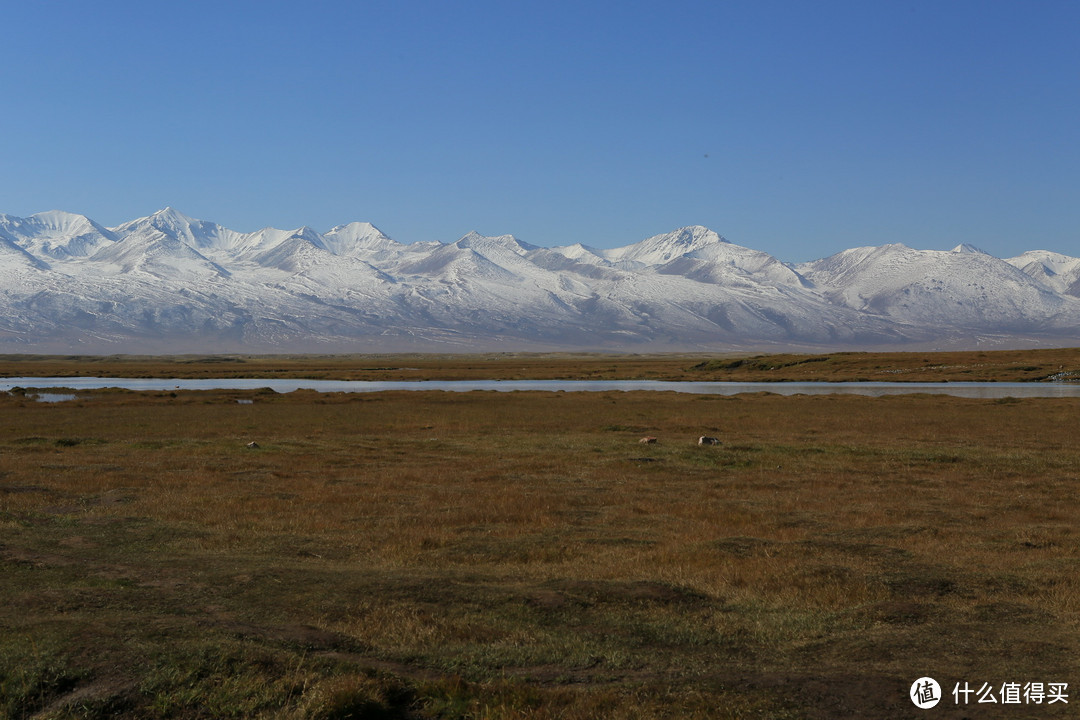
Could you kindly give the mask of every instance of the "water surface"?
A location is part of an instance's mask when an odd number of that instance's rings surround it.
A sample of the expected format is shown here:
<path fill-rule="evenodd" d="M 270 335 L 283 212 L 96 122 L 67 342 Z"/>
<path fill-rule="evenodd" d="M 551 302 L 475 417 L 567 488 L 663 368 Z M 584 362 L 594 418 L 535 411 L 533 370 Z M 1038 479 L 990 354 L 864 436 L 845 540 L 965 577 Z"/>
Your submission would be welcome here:
<path fill-rule="evenodd" d="M 33 399 L 39 402 L 53 403 L 70 401 L 76 399 L 77 395 L 70 393 L 62 393 L 46 392 L 44 393 L 37 393 L 32 395 Z"/>
<path fill-rule="evenodd" d="M 462 392 L 475 391 L 559 391 L 570 392 L 665 391 L 696 394 L 725 395 L 764 392 L 786 395 L 807 394 L 854 394 L 874 396 L 923 393 L 975 398 L 997 399 L 1007 397 L 1080 397 L 1080 383 L 947 382 L 943 383 L 887 382 L 703 382 L 628 380 L 594 381 L 566 380 L 368 381 L 240 378 L 216 379 L 104 378 L 90 377 L 0 377 L 0 391 L 10 391 L 13 387 L 36 388 L 67 388 L 78 390 L 117 388 L 140 391 L 201 390 L 253 390 L 268 388 L 281 394 L 301 389 L 323 392 L 377 392 L 397 390 L 428 390 Z"/>

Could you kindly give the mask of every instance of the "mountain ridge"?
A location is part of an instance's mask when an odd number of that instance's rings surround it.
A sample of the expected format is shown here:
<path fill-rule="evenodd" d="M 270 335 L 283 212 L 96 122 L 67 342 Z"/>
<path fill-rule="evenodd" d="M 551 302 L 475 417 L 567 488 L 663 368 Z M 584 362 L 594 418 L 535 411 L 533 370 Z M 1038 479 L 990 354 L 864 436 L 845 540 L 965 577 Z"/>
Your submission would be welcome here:
<path fill-rule="evenodd" d="M 1080 344 L 1080 259 L 1038 249 L 1000 260 L 967 243 L 948 251 L 918 250 L 899 244 L 853 248 L 809 263 L 787 264 L 764 252 L 732 243 L 707 227 L 691 225 L 610 250 L 579 244 L 547 248 L 530 244 L 510 235 L 487 237 L 473 231 L 453 242 L 398 243 L 369 222 L 351 222 L 321 233 L 309 227 L 238 232 L 167 208 L 110 228 L 75 213 L 51 211 L 24 218 L 0 214 L 0 351 L 140 352 L 182 349 L 194 352 L 269 351 L 464 351 L 484 349 L 672 350 L 793 347 L 835 349 Z"/>

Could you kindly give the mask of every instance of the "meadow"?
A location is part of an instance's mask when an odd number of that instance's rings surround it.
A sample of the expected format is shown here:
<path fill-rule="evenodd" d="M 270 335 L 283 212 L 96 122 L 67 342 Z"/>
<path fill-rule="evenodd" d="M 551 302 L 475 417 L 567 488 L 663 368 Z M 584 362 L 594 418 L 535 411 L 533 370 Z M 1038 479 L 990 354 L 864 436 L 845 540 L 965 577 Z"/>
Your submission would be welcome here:
<path fill-rule="evenodd" d="M 350 380 L 503 380 L 520 379 L 769 381 L 879 381 L 902 382 L 995 381 L 1034 381 L 1080 379 L 1080 349 L 1074 348 L 1028 350 L 932 352 L 846 352 L 830 353 L 730 354 L 722 357 L 683 353 L 627 355 L 567 353 L 495 353 L 468 355 L 407 354 L 369 355 L 203 355 L 151 356 L 126 355 L 98 356 L 0 355 L 0 377 L 33 376 L 165 377 L 186 378 L 294 378 Z"/>
<path fill-rule="evenodd" d="M 669 393 L 381 393 L 364 395 L 241 391 L 150 393 L 100 390 L 63 403 L 41 403 L 19 392 L 0 397 L 0 718 L 734 718 L 1073 717 L 1080 701 L 1079 452 L 1075 439 L 1080 401 L 1056 399 L 969 400 L 942 396 L 694 396 Z M 877 365 L 921 375 L 960 360 L 911 353 L 909 366 L 842 354 L 823 361 L 795 355 L 748 358 L 628 358 L 632 372 L 617 358 L 457 359 L 457 367 L 424 358 L 317 361 L 371 374 L 428 362 L 463 375 L 487 363 L 545 364 L 551 373 L 628 372 L 700 379 L 740 372 L 817 372 L 843 361 L 865 374 Z M 964 358 L 1000 378 L 1075 368 L 1076 350 L 1047 356 Z M 1067 702 L 1003 702 L 1011 683 L 1067 683 Z M 941 683 L 944 699 L 934 710 L 919 710 L 907 697 L 912 681 L 927 674 Z M 990 685 L 998 703 L 955 703 L 952 689 Z M 5 358 L 0 368 L 52 362 L 95 375 L 89 361 Z M 257 359 L 177 358 L 152 362 L 229 367 Z M 720 437 L 719 446 L 697 446 L 699 434 Z"/>

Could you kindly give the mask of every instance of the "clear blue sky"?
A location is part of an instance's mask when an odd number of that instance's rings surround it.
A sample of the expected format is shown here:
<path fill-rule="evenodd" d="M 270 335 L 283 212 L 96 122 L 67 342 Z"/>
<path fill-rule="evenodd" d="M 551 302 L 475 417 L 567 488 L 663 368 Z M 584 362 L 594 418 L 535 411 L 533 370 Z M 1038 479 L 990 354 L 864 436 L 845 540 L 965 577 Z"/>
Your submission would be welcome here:
<path fill-rule="evenodd" d="M 472 229 L 548 246 L 581 242 L 600 247 L 622 245 L 689 224 L 706 225 L 733 241 L 793 262 L 825 256 L 848 247 L 896 242 L 940 250 L 968 241 L 1002 257 L 1041 247 L 1080 256 L 1080 2 L 1027 0 L 655 2 L 376 1 L 292 2 L 55 0 L 5 3 L 0 48 L 0 212 L 23 216 L 52 208 L 84 213 L 109 226 L 170 206 L 238 230 L 309 225 L 320 231 L 353 220 L 370 221 L 399 241 L 454 240 Z"/>

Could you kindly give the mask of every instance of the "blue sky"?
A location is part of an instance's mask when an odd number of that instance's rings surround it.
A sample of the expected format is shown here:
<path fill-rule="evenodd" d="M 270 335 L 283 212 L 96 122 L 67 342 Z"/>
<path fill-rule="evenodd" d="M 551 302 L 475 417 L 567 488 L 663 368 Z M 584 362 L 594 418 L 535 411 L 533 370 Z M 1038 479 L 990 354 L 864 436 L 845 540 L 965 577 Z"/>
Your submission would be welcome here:
<path fill-rule="evenodd" d="M 167 206 L 238 230 L 309 225 L 320 231 L 353 220 L 370 221 L 399 241 L 454 240 L 472 229 L 488 235 L 511 233 L 533 244 L 618 246 L 689 224 L 706 225 L 733 241 L 793 262 L 822 257 L 849 247 L 897 242 L 942 250 L 967 241 L 1003 258 L 1037 248 L 1080 254 L 1080 2 L 1021 1 L 609 2 L 285 2 L 55 1 L 5 4 L 0 52 L 0 212 L 23 216 L 52 208 L 82 213 L 111 226 Z"/>

